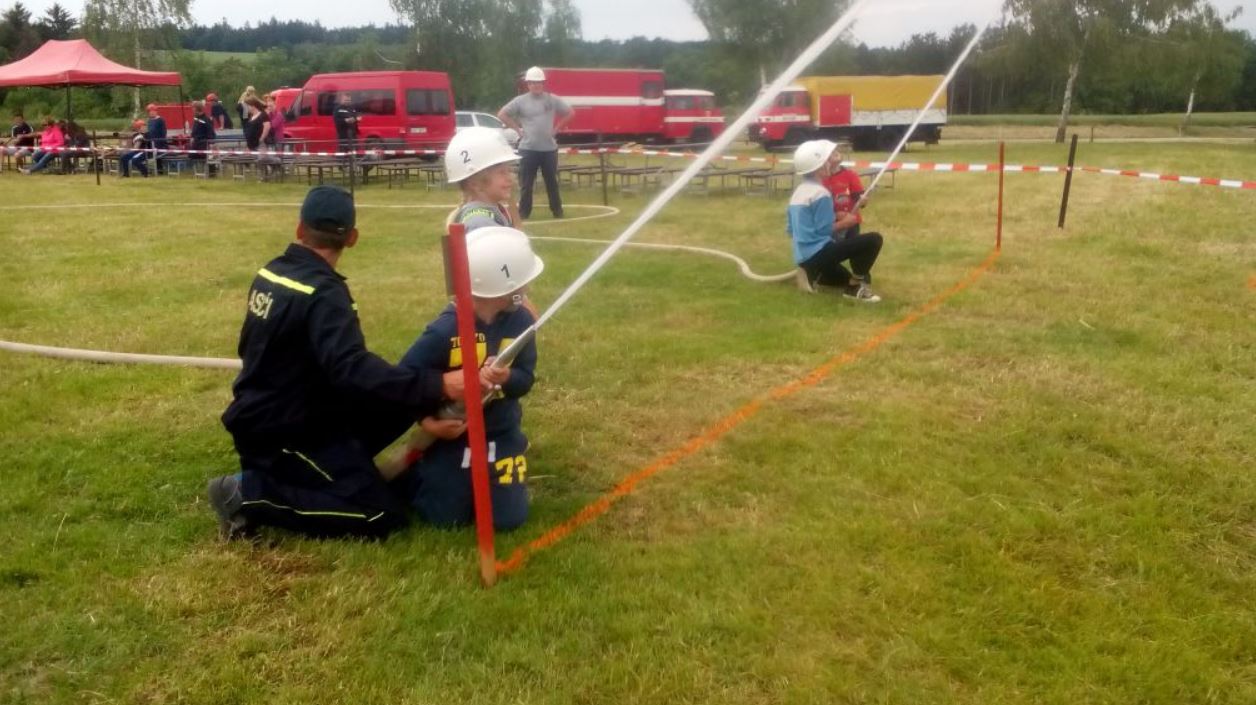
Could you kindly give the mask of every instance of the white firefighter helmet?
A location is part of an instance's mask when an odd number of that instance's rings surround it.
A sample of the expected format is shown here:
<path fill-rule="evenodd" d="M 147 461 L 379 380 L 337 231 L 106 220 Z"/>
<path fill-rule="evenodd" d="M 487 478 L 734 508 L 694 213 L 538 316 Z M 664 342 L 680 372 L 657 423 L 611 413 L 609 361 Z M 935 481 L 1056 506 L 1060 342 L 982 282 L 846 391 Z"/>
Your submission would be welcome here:
<path fill-rule="evenodd" d="M 472 292 L 478 298 L 495 298 L 508 295 L 519 290 L 540 275 L 544 268 L 544 263 L 532 250 L 528 236 L 517 229 L 500 226 L 477 228 L 467 235 L 467 250 Z"/>
<path fill-rule="evenodd" d="M 544 70 L 537 66 L 533 66 L 525 71 L 524 80 L 528 82 L 542 82 L 546 81 L 546 76 Z"/>
<path fill-rule="evenodd" d="M 468 127 L 456 133 L 447 148 L 445 156 L 445 166 L 448 183 L 458 183 L 479 172 L 497 164 L 517 161 L 521 158 L 510 145 L 501 129 L 485 127 Z"/>
<path fill-rule="evenodd" d="M 793 157 L 795 174 L 804 175 L 812 173 L 824 166 L 839 145 L 829 140 L 811 140 L 802 143 L 796 149 Z"/>

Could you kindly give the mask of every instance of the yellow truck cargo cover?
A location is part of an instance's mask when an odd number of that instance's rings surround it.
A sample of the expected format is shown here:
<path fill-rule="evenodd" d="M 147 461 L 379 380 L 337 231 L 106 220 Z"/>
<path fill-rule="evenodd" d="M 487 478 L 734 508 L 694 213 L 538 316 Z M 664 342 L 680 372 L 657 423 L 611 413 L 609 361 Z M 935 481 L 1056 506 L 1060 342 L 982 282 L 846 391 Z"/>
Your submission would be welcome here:
<path fill-rule="evenodd" d="M 799 78 L 795 83 L 806 89 L 811 99 L 811 111 L 813 121 L 819 122 L 819 96 L 853 95 L 854 108 L 859 111 L 910 110 L 918 111 L 924 108 L 932 94 L 945 78 L 941 75 L 905 76 L 815 76 Z M 947 110 L 947 96 L 945 90 L 934 104 L 934 109 Z"/>

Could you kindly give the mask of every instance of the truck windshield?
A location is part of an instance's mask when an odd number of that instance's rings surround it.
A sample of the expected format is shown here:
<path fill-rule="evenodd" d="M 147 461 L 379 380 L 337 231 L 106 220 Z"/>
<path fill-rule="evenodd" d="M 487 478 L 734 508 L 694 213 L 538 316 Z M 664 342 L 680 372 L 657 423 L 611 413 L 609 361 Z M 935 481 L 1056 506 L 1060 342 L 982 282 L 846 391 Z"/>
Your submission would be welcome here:
<path fill-rule="evenodd" d="M 784 108 L 791 107 L 802 107 L 805 103 L 805 94 L 797 92 L 786 92 L 779 95 L 775 102 L 775 106 Z"/>

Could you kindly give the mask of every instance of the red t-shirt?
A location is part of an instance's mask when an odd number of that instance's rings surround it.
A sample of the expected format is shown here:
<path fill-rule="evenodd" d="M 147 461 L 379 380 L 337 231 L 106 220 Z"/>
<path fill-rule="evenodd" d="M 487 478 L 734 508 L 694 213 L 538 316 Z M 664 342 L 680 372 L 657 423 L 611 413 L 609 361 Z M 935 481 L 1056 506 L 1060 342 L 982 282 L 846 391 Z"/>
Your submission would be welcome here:
<path fill-rule="evenodd" d="M 833 194 L 835 215 L 839 217 L 850 212 L 864 191 L 861 180 L 855 170 L 844 168 L 830 176 L 824 181 L 824 186 Z M 862 214 L 856 213 L 857 223 L 862 223 Z"/>

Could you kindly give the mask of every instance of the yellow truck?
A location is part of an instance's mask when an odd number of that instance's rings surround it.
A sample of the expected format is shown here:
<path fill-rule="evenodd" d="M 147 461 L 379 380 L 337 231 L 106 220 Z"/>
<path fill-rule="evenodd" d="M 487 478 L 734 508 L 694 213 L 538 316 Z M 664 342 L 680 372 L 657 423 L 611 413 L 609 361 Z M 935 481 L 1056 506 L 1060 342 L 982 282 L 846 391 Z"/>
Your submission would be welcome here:
<path fill-rule="evenodd" d="M 806 140 L 821 138 L 850 140 L 860 149 L 888 149 L 896 145 L 943 79 L 941 75 L 905 76 L 822 76 L 802 77 L 779 95 L 774 103 L 762 113 L 750 128 L 750 139 L 769 148 L 796 145 Z M 936 144 L 948 116 L 945 90 L 928 110 L 910 140 Z"/>

